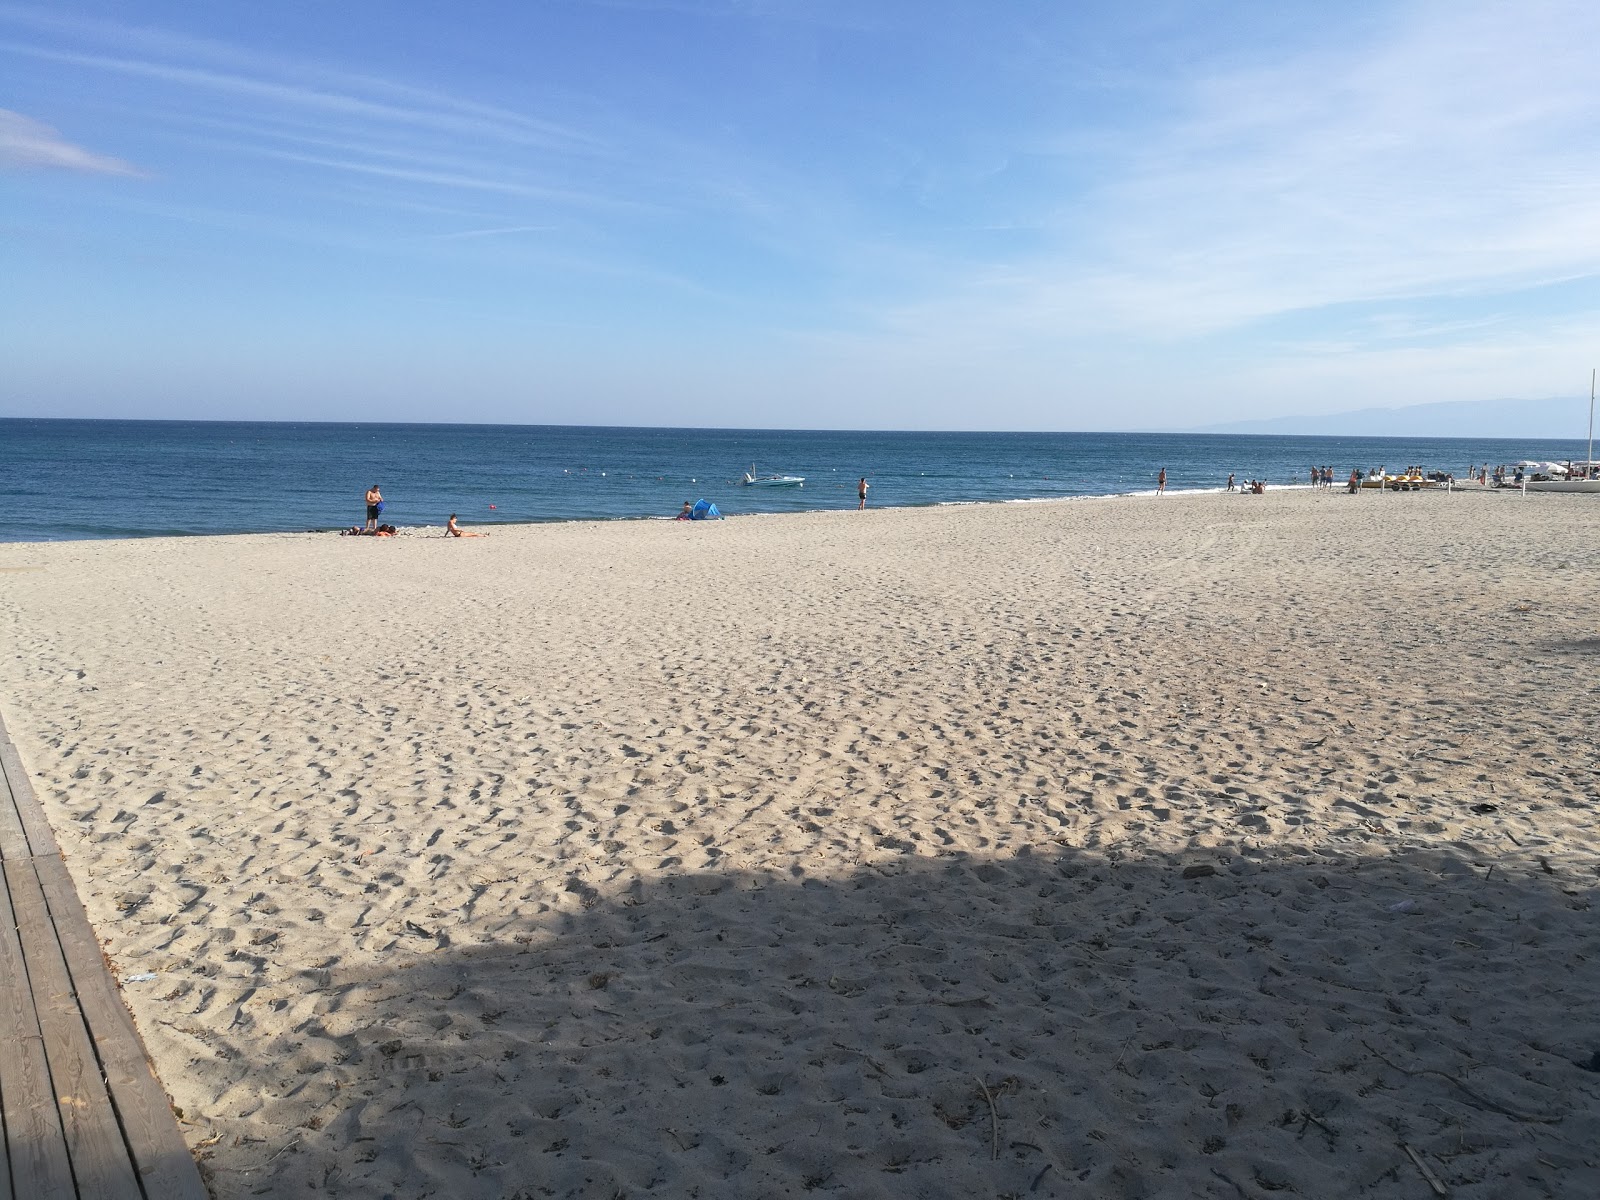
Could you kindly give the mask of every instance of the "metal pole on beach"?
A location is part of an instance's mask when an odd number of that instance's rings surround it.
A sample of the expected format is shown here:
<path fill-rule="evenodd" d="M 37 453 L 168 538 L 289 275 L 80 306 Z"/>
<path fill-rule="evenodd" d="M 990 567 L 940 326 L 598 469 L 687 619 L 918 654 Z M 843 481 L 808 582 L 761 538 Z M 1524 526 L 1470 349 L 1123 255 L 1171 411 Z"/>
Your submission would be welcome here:
<path fill-rule="evenodd" d="M 1586 479 L 1593 466 L 1593 439 L 1596 377 L 1596 368 L 1591 369 L 1591 403 L 1589 415 L 1588 436 L 1588 442 L 1585 465 L 1585 475 Z"/>

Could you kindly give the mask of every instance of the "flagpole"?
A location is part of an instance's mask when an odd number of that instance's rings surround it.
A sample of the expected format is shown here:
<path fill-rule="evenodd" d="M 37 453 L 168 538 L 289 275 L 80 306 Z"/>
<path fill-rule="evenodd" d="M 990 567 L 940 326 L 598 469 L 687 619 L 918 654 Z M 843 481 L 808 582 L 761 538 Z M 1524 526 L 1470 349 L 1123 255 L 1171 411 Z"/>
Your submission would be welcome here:
<path fill-rule="evenodd" d="M 1591 403 L 1589 416 L 1588 439 L 1588 446 L 1586 454 L 1585 473 L 1585 478 L 1593 467 L 1593 441 L 1595 400 L 1596 368 L 1591 369 Z"/>

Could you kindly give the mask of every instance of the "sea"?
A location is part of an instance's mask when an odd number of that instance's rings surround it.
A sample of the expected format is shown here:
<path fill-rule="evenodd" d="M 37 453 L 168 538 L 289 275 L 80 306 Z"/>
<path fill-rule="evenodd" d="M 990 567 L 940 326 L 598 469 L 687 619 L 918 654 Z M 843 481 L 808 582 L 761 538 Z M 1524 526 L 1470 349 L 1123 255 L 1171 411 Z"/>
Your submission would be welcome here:
<path fill-rule="evenodd" d="M 385 498 L 384 521 L 400 526 L 439 526 L 454 512 L 463 525 L 674 517 L 685 500 L 709 499 L 727 516 L 856 507 L 858 478 L 868 478 L 870 507 L 1041 501 L 1150 492 L 1164 467 L 1169 491 L 1221 490 L 1229 473 L 1275 486 L 1307 485 L 1311 466 L 1331 465 L 1340 483 L 1352 468 L 1396 470 L 1413 464 L 1463 477 L 1471 468 L 1530 459 L 1561 461 L 1584 455 L 1582 440 L 1432 439 L 1166 433 L 875 432 L 450 424 L 198 422 L 0 418 L 0 541 L 42 541 L 331 530 L 364 523 L 363 492 L 376 482 Z M 740 482 L 748 472 L 804 476 L 800 488 L 753 488 Z"/>

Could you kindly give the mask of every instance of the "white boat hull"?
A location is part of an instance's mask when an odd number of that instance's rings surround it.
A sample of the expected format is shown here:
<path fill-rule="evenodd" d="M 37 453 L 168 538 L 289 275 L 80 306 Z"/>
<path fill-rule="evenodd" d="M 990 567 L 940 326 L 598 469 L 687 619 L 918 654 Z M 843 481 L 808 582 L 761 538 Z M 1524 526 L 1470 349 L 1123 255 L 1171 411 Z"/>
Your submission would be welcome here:
<path fill-rule="evenodd" d="M 1568 492 L 1600 494 L 1600 480 L 1563 480 L 1529 481 L 1525 484 L 1526 490 L 1542 492 Z"/>

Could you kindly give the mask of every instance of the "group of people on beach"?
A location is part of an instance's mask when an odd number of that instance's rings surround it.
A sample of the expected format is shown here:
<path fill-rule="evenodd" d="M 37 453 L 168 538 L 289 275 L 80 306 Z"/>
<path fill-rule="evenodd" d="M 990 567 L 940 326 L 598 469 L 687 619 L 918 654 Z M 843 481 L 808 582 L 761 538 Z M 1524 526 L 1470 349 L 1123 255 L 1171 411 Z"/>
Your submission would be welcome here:
<path fill-rule="evenodd" d="M 398 536 L 398 531 L 394 524 L 379 523 L 385 505 L 379 484 L 374 483 L 366 491 L 364 496 L 366 523 L 364 527 L 354 526 L 340 531 L 342 536 L 365 536 L 388 537 Z M 457 513 L 451 513 L 448 518 L 443 536 L 462 538 L 489 537 L 488 533 L 463 530 L 459 525 Z"/>
<path fill-rule="evenodd" d="M 379 524 L 385 505 L 379 484 L 373 483 L 364 494 L 366 521 L 365 527 L 355 526 L 340 531 L 341 536 L 368 536 L 387 537 L 398 536 L 398 530 L 391 524 Z M 462 530 L 458 522 L 458 514 L 450 513 L 445 527 L 444 536 L 459 538 L 474 538 L 491 536 L 486 532 Z M 865 510 L 869 484 L 866 477 L 861 477 L 857 484 L 858 510 Z M 679 520 L 693 520 L 693 503 L 685 499 L 682 510 L 676 515 Z M 1164 486 L 1165 473 L 1163 469 L 1162 480 Z"/>
<path fill-rule="evenodd" d="M 1332 488 L 1334 484 L 1334 468 L 1330 465 L 1311 467 L 1309 473 L 1312 487 L 1321 487 Z"/>
<path fill-rule="evenodd" d="M 1252 479 L 1236 486 L 1236 477 L 1235 473 L 1229 473 L 1226 483 L 1226 491 L 1230 493 L 1237 491 L 1241 494 L 1264 494 L 1266 487 L 1266 481 Z"/>

